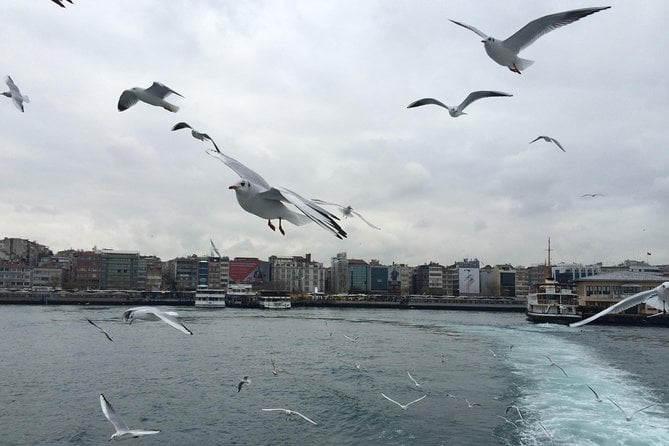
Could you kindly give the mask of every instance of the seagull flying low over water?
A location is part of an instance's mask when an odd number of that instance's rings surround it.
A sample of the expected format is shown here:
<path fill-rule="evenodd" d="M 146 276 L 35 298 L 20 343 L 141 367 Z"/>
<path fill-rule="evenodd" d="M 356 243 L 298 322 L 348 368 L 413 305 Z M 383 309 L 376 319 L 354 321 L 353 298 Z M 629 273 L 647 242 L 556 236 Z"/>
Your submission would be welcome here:
<path fill-rule="evenodd" d="M 465 115 L 464 110 L 468 105 L 477 100 L 488 97 L 510 97 L 514 95 L 503 92 L 493 91 L 474 91 L 469 94 L 460 104 L 454 107 L 445 104 L 434 98 L 424 98 L 413 102 L 406 107 L 408 108 L 412 108 L 429 104 L 437 105 L 447 109 L 451 117 L 457 117 L 461 115 Z"/>
<path fill-rule="evenodd" d="M 530 142 L 530 144 L 531 144 L 541 139 L 545 140 L 547 142 L 554 143 L 558 148 L 564 152 L 566 152 L 566 151 L 559 142 L 555 139 L 551 137 L 541 135 L 543 136 L 538 136 L 537 138 Z"/>
<path fill-rule="evenodd" d="M 573 323 L 569 324 L 570 327 L 578 327 L 589 323 L 609 313 L 617 313 L 628 309 L 639 304 L 644 303 L 658 309 L 662 309 L 664 314 L 666 311 L 667 303 L 669 303 L 669 280 L 653 289 L 641 292 L 628 297 L 596 314 L 586 319 Z"/>
<path fill-rule="evenodd" d="M 186 334 L 193 335 L 193 333 L 179 321 L 175 318 L 179 314 L 172 311 L 163 311 L 154 307 L 146 306 L 136 307 L 126 310 L 123 314 L 123 321 L 131 324 L 136 319 L 151 321 L 157 321 L 159 320 L 164 322 L 176 329 Z"/>
<path fill-rule="evenodd" d="M 184 122 L 179 122 L 173 126 L 172 131 L 178 130 L 180 129 L 187 128 L 191 129 L 191 133 L 193 137 L 199 140 L 203 141 L 207 140 L 211 142 L 215 148 L 218 153 L 220 153 L 220 151 L 216 144 L 213 140 L 208 134 L 199 132 L 194 129 L 188 124 Z"/>
<path fill-rule="evenodd" d="M 423 396 L 417 399 L 406 404 L 402 404 L 392 399 L 385 395 L 385 394 L 381 393 L 382 396 L 389 401 L 399 406 L 402 410 L 406 410 L 409 406 L 418 402 L 425 398 L 428 395 L 423 395 Z"/>
<path fill-rule="evenodd" d="M 345 334 L 343 336 L 348 340 L 352 342 L 356 342 L 358 340 L 359 336 L 357 336 L 354 338 L 350 337 Z"/>
<path fill-rule="evenodd" d="M 508 67 L 512 71 L 519 74 L 535 61 L 519 58 L 518 53 L 545 34 L 557 28 L 574 22 L 593 13 L 610 8 L 610 6 L 604 7 L 595 7 L 572 10 L 547 15 L 532 21 L 505 40 L 499 40 L 488 36 L 473 26 L 453 20 L 449 20 L 455 24 L 466 28 L 480 36 L 486 52 L 490 58 L 500 65 Z"/>
<path fill-rule="evenodd" d="M 549 361 L 550 362 L 550 366 L 554 366 L 561 370 L 563 374 L 567 377 L 568 377 L 567 373 L 566 373 L 562 367 L 561 367 L 551 359 L 548 355 L 544 355 Z"/>
<path fill-rule="evenodd" d="M 270 408 L 266 409 L 260 409 L 263 411 L 279 411 L 283 412 L 288 416 L 293 415 L 297 415 L 314 425 L 317 425 L 317 423 L 299 412 L 288 409 L 280 408 Z"/>
<path fill-rule="evenodd" d="M 106 336 L 108 340 L 113 342 L 113 340 L 107 332 L 92 321 L 91 320 L 86 318 L 86 319 L 88 322 L 89 323 L 95 327 L 102 333 Z"/>
<path fill-rule="evenodd" d="M 251 381 L 248 376 L 244 376 L 240 381 L 238 384 L 237 389 L 238 393 L 241 391 L 244 384 L 249 385 L 250 385 Z"/>
<path fill-rule="evenodd" d="M 6 78 L 6 83 L 9 89 L 9 92 L 2 92 L 2 95 L 11 98 L 16 107 L 22 112 L 24 112 L 24 103 L 28 103 L 31 101 L 27 95 L 22 95 L 19 89 L 9 75 Z"/>
<path fill-rule="evenodd" d="M 136 87 L 123 91 L 119 99 L 117 107 L 119 112 L 126 110 L 140 101 L 144 102 L 148 104 L 161 107 L 171 112 L 177 112 L 179 107 L 165 101 L 164 98 L 171 94 L 175 94 L 181 97 L 184 97 L 182 95 L 162 84 L 154 81 L 151 86 L 145 89 L 144 88 Z"/>
<path fill-rule="evenodd" d="M 607 397 L 625 416 L 626 421 L 631 421 L 634 416 L 636 414 L 656 405 L 657 404 L 651 404 L 644 407 L 633 412 L 629 415 L 612 399 L 608 397 Z"/>
<path fill-rule="evenodd" d="M 276 229 L 270 220 L 279 219 L 279 231 L 285 235 L 281 220 L 286 220 L 298 226 L 313 221 L 323 228 L 332 232 L 337 238 L 342 239 L 347 237 L 347 233 L 337 223 L 338 218 L 315 203 L 286 188 L 276 188 L 271 186 L 258 174 L 238 161 L 220 152 L 206 150 L 208 154 L 226 165 L 240 176 L 241 180 L 228 188 L 235 191 L 237 200 L 241 207 L 248 212 L 262 218 L 267 219 L 268 225 L 273 231 Z M 284 202 L 289 203 L 297 208 L 301 213 L 296 212 L 285 206 Z"/>
<path fill-rule="evenodd" d="M 602 400 L 598 394 L 591 386 L 587 385 L 587 386 L 594 395 L 596 401 L 598 402 L 602 402 Z"/>
<path fill-rule="evenodd" d="M 123 440 L 131 438 L 136 438 L 147 435 L 156 434 L 160 432 L 159 430 L 130 430 L 125 422 L 120 415 L 117 414 L 111 404 L 107 400 L 103 394 L 100 394 L 100 402 L 102 410 L 105 416 L 113 425 L 116 430 L 114 434 L 111 435 L 110 440 Z"/>
<path fill-rule="evenodd" d="M 351 206 L 345 206 L 335 203 L 331 202 L 327 202 L 319 199 L 312 199 L 313 202 L 322 205 L 329 205 L 339 207 L 344 217 L 347 218 L 352 215 L 357 216 L 369 226 L 375 229 L 380 230 L 380 228 L 374 225 L 364 218 L 360 213 L 355 211 Z"/>

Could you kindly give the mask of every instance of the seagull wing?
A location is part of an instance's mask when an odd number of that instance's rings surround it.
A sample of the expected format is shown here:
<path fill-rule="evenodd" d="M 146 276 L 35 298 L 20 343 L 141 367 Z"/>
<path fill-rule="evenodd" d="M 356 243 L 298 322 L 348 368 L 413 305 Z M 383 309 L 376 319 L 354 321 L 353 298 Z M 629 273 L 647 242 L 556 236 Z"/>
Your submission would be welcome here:
<path fill-rule="evenodd" d="M 360 213 L 355 211 L 356 210 L 351 210 L 351 212 L 361 219 L 363 221 L 369 226 L 375 229 L 380 230 L 381 228 L 374 225 L 363 217 Z"/>
<path fill-rule="evenodd" d="M 134 92 L 130 90 L 124 90 L 121 95 L 119 99 L 117 107 L 118 111 L 123 111 L 129 108 L 137 103 L 138 99 Z"/>
<path fill-rule="evenodd" d="M 634 416 L 634 415 L 647 409 L 656 405 L 655 403 L 648 405 L 644 407 L 633 412 L 630 418 Z"/>
<path fill-rule="evenodd" d="M 403 408 L 405 407 L 405 406 L 390 398 L 385 395 L 386 394 L 381 393 L 382 396 L 389 401 Z"/>
<path fill-rule="evenodd" d="M 571 327 L 578 327 L 589 323 L 607 314 L 620 312 L 642 303 L 658 294 L 657 289 L 644 291 L 628 297 L 615 304 L 588 318 L 568 325 Z"/>
<path fill-rule="evenodd" d="M 317 199 L 311 199 L 311 201 L 317 204 L 324 205 L 328 205 L 335 206 L 340 208 L 344 208 L 345 206 L 332 202 L 328 202 L 323 200 Z"/>
<path fill-rule="evenodd" d="M 92 321 L 90 319 L 86 319 L 89 323 L 95 327 L 107 337 L 107 339 L 108 339 L 113 342 L 113 340 L 108 333 Z"/>
<path fill-rule="evenodd" d="M 551 142 L 555 143 L 563 152 L 567 152 L 566 151 L 562 146 L 556 139 L 551 137 L 551 139 L 550 137 Z"/>
<path fill-rule="evenodd" d="M 451 22 L 455 24 L 470 30 L 471 31 L 472 31 L 484 39 L 488 38 L 488 36 L 476 28 L 470 25 L 469 25 L 449 19 Z"/>
<path fill-rule="evenodd" d="M 548 137 L 542 136 L 538 136 L 538 137 L 531 141 L 529 144 L 531 144 L 541 139 L 545 139 L 544 140 Z"/>
<path fill-rule="evenodd" d="M 462 102 L 462 103 L 458 105 L 457 109 L 462 112 L 468 105 L 477 100 L 487 97 L 493 97 L 504 96 L 508 97 L 513 95 L 504 92 L 492 91 L 474 91 L 469 94 Z"/>
<path fill-rule="evenodd" d="M 305 215 L 320 226 L 332 232 L 337 238 L 342 239 L 347 237 L 347 233 L 342 229 L 336 221 L 338 217 L 324 209 L 312 201 L 302 197 L 289 189 L 283 188 L 277 189 L 273 188 L 269 192 L 275 190 L 279 192 L 285 201 L 291 203 Z M 268 192 L 259 194 L 263 195 Z"/>
<path fill-rule="evenodd" d="M 296 411 L 292 411 L 292 412 L 301 417 L 305 420 L 313 424 L 313 425 L 317 425 L 317 423 L 312 420 L 304 415 Z"/>
<path fill-rule="evenodd" d="M 188 124 L 184 122 L 179 122 L 173 126 L 172 131 L 178 130 L 180 129 L 187 128 L 192 129 L 192 127 Z"/>
<path fill-rule="evenodd" d="M 21 96 L 20 91 L 14 82 L 12 78 L 8 75 L 6 78 L 6 83 L 9 89 L 12 94 L 12 96 Z"/>
<path fill-rule="evenodd" d="M 158 430 L 131 430 L 127 432 L 132 435 L 133 438 L 135 438 L 148 435 L 160 433 L 160 431 Z"/>
<path fill-rule="evenodd" d="M 419 383 L 413 378 L 409 372 L 408 370 L 407 373 L 407 374 L 411 381 L 417 386 L 419 386 Z"/>
<path fill-rule="evenodd" d="M 429 104 L 437 105 L 447 109 L 448 111 L 448 106 L 436 99 L 432 98 L 423 98 L 413 102 L 406 107 L 408 108 L 412 108 Z"/>
<path fill-rule="evenodd" d="M 217 159 L 226 165 L 235 172 L 242 178 L 246 179 L 258 185 L 267 189 L 271 189 L 271 187 L 261 176 L 238 161 L 231 157 L 230 157 L 219 151 L 215 152 L 207 149 L 207 154 Z"/>
<path fill-rule="evenodd" d="M 262 411 L 277 411 L 288 412 L 288 410 L 283 408 L 270 408 L 264 409 L 263 407 Z"/>
<path fill-rule="evenodd" d="M 518 53 L 523 49 L 531 44 L 545 34 L 557 28 L 574 22 L 593 13 L 611 8 L 608 6 L 600 7 L 586 8 L 566 11 L 544 16 L 530 22 L 504 41 L 504 46 Z"/>
<path fill-rule="evenodd" d="M 106 399 L 103 394 L 100 394 L 100 402 L 102 410 L 105 416 L 114 426 L 117 432 L 128 431 L 128 427 L 124 420 L 115 411 L 110 403 Z"/>
<path fill-rule="evenodd" d="M 626 413 L 612 398 L 608 397 L 607 398 L 622 412 L 627 418 L 627 414 Z"/>
<path fill-rule="evenodd" d="M 179 321 L 173 316 L 161 311 L 153 312 L 158 317 L 164 322 L 176 329 L 186 334 L 193 335 L 193 333 Z"/>
<path fill-rule="evenodd" d="M 405 405 L 407 407 L 411 405 L 420 401 L 426 397 L 428 395 L 423 395 L 423 396 L 415 400 L 410 402 Z"/>
<path fill-rule="evenodd" d="M 175 94 L 181 97 L 184 97 L 175 91 L 164 85 L 158 82 L 154 82 L 151 86 L 145 90 L 148 93 L 161 98 L 164 98 L 170 94 Z"/>
<path fill-rule="evenodd" d="M 601 399 L 598 394 L 591 386 L 587 385 L 587 386 L 592 392 L 594 394 L 597 401 L 601 401 Z"/>

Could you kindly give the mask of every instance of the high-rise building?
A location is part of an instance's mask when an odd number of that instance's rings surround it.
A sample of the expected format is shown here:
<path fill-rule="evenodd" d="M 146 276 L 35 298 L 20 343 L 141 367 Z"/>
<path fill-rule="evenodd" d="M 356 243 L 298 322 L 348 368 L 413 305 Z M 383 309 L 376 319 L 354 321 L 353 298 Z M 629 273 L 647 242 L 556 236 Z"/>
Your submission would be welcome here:
<path fill-rule="evenodd" d="M 331 259 L 330 280 L 331 287 L 330 291 L 335 294 L 345 294 L 349 292 L 349 282 L 350 284 L 348 261 L 346 252 L 341 252 Z"/>

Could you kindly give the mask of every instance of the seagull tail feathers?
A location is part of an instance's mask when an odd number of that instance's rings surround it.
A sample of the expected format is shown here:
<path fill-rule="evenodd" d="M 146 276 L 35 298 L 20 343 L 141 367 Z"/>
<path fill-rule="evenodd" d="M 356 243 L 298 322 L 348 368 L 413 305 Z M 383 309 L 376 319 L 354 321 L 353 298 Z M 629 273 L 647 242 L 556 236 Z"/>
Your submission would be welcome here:
<path fill-rule="evenodd" d="M 523 71 L 530 67 L 534 62 L 533 60 L 518 58 L 516 63 L 515 64 L 519 71 Z"/>
<path fill-rule="evenodd" d="M 167 103 L 165 103 L 164 108 L 171 112 L 177 112 L 179 109 L 179 107 L 175 105 Z"/>

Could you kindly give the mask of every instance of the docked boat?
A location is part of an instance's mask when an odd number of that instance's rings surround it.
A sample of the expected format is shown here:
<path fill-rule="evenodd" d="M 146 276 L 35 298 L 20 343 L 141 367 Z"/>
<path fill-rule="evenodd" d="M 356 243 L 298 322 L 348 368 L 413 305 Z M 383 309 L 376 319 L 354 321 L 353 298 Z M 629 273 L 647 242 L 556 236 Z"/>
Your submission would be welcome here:
<path fill-rule="evenodd" d="M 291 301 L 290 296 L 284 295 L 262 295 L 258 297 L 258 301 L 260 308 L 267 309 L 291 309 Z"/>
<path fill-rule="evenodd" d="M 204 308 L 225 308 L 226 304 L 226 289 L 205 288 L 201 288 L 196 290 L 194 303 L 195 307 Z"/>
<path fill-rule="evenodd" d="M 537 323 L 569 324 L 581 320 L 582 316 L 578 311 L 579 297 L 569 289 L 562 289 L 557 281 L 551 278 L 546 278 L 544 282 L 538 286 L 538 292 L 528 294 L 527 301 L 527 320 Z"/>

